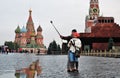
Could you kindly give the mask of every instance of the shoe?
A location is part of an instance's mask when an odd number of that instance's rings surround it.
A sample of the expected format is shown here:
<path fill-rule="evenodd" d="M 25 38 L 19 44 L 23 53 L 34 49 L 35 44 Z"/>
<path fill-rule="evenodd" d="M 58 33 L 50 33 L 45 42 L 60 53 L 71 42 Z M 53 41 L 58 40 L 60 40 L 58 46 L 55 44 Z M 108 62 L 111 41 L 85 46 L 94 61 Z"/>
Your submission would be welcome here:
<path fill-rule="evenodd" d="M 73 71 L 78 72 L 79 72 L 77 68 L 76 70 Z"/>
<path fill-rule="evenodd" d="M 74 72 L 74 70 L 72 69 L 68 69 L 67 72 Z"/>
<path fill-rule="evenodd" d="M 68 68 L 67 72 L 71 72 Z"/>

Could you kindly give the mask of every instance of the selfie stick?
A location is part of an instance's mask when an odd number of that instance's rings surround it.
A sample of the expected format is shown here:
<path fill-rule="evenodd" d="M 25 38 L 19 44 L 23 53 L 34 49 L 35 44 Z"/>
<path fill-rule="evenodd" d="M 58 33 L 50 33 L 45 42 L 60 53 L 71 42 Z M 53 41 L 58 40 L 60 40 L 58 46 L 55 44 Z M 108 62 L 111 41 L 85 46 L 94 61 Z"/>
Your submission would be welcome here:
<path fill-rule="evenodd" d="M 50 21 L 50 22 L 55 29 L 59 35 L 60 37 L 60 34 L 56 27 L 54 25 L 52 21 Z"/>

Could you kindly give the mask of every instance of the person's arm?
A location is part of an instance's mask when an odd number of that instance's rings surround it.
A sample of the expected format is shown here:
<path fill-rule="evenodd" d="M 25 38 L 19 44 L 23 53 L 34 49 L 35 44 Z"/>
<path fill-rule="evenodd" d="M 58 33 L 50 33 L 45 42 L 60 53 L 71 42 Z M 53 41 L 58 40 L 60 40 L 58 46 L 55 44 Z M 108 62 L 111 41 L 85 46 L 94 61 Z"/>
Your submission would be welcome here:
<path fill-rule="evenodd" d="M 69 36 L 64 36 L 60 35 L 60 38 L 65 40 L 70 41 L 70 39 L 73 37 Z"/>

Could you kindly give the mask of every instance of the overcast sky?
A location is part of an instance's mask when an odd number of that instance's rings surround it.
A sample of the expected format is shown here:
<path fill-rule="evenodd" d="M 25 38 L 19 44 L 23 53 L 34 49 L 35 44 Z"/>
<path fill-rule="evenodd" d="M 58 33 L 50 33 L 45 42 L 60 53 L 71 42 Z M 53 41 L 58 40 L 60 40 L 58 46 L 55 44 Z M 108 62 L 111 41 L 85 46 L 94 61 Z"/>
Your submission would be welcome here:
<path fill-rule="evenodd" d="M 61 34 L 66 36 L 71 34 L 71 30 L 74 28 L 77 29 L 78 32 L 84 32 L 85 26 L 85 16 L 88 15 L 89 9 L 89 4 L 90 0 L 0 0 L 0 38 L 0 45 L 4 44 L 4 41 L 14 41 L 15 35 L 14 31 L 17 27 L 19 25 L 20 27 L 25 26 L 28 19 L 29 14 L 29 10 L 31 7 L 32 11 L 32 16 L 35 28 L 36 30 L 37 28 L 40 24 L 43 30 L 44 42 L 44 43 L 47 47 L 48 45 L 48 44 L 54 40 L 56 40 L 58 44 L 62 44 L 61 40 L 55 30 L 50 23 L 51 19 L 54 23 L 54 24 L 57 28 Z M 115 18 L 115 22 L 119 24 L 120 24 L 120 8 L 119 10 L 120 4 L 120 0 L 99 0 L 100 14 L 104 16 L 111 16 Z"/>

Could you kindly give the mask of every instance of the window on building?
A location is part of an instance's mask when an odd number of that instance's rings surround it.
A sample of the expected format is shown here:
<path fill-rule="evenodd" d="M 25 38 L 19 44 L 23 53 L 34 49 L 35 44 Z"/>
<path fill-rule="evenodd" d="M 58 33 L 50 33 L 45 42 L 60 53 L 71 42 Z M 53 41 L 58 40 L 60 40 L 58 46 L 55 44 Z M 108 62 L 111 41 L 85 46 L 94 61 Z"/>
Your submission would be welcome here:
<path fill-rule="evenodd" d="M 98 20 L 99 23 L 101 23 L 101 20 Z"/>
<path fill-rule="evenodd" d="M 108 23 L 110 23 L 110 20 L 108 20 Z"/>
<path fill-rule="evenodd" d="M 104 20 L 102 20 L 102 23 L 104 23 Z"/>
<path fill-rule="evenodd" d="M 105 23 L 107 23 L 107 20 L 105 20 Z"/>
<path fill-rule="evenodd" d="M 114 20 L 111 20 L 111 23 L 114 23 Z"/>

